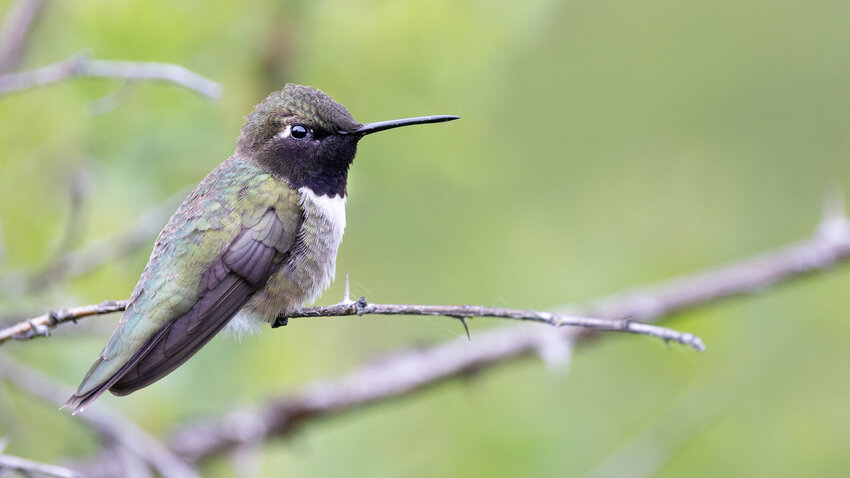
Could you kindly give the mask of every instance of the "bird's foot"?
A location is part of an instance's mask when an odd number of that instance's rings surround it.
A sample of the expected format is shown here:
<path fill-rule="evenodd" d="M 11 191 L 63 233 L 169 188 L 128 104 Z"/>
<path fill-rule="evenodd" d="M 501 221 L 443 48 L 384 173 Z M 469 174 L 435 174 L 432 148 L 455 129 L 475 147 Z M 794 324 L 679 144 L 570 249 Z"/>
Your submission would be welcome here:
<path fill-rule="evenodd" d="M 288 325 L 288 317 L 284 315 L 279 315 L 272 324 L 271 326 L 272 328 L 276 328 Z"/>

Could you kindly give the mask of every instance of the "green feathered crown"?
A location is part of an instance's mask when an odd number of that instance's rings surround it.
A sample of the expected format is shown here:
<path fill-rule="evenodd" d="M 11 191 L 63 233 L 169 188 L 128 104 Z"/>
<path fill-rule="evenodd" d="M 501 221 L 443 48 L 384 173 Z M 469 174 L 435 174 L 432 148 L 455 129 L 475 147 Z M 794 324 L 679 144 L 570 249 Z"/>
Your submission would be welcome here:
<path fill-rule="evenodd" d="M 345 107 L 336 102 L 324 93 L 311 87 L 288 83 L 282 90 L 271 93 L 263 102 L 257 105 L 252 113 L 247 116 L 239 142 L 239 147 L 252 149 L 266 142 L 281 130 L 285 124 L 301 123 L 329 134 L 339 131 L 351 131 L 359 126 Z"/>

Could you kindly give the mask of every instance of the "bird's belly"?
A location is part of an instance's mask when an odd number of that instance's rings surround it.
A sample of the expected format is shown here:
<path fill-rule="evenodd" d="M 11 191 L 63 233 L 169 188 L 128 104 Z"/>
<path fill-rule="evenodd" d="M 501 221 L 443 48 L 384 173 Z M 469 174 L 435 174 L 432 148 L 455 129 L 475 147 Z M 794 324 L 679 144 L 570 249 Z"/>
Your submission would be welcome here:
<path fill-rule="evenodd" d="M 332 198 L 325 196 L 317 196 L 307 188 L 300 188 L 301 197 L 300 202 L 304 216 L 295 245 L 290 251 L 290 255 L 281 267 L 269 280 L 264 288 L 254 294 L 231 323 L 231 328 L 239 332 L 257 328 L 243 322 L 247 319 L 255 324 L 263 322 L 271 322 L 280 314 L 285 314 L 315 300 L 334 279 L 337 252 L 342 239 L 345 226 L 345 198 L 339 196 Z"/>

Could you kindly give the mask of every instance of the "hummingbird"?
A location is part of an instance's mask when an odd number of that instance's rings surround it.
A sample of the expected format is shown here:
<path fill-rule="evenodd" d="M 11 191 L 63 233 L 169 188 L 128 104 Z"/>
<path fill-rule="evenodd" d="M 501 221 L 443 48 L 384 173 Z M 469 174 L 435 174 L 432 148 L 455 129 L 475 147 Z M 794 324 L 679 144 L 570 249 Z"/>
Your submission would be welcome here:
<path fill-rule="evenodd" d="M 450 121 L 459 117 L 447 115 L 426 116 L 362 124 L 355 121 L 347 109 L 318 89 L 289 83 L 280 91 L 273 92 L 247 116 L 233 155 L 208 174 L 181 204 L 159 235 L 148 262 L 109 341 L 64 407 L 77 414 L 107 390 L 121 397 L 154 383 L 184 363 L 233 320 L 282 325 L 278 320 L 295 309 L 315 300 L 334 278 L 336 258 L 346 223 L 345 208 L 348 173 L 359 141 L 368 134 L 403 126 Z"/>

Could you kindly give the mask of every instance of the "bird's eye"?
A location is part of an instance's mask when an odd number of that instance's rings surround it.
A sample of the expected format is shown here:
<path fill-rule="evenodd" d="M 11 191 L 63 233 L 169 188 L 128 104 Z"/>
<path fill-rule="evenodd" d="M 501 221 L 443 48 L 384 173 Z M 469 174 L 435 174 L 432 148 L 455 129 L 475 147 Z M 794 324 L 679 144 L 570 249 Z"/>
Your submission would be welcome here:
<path fill-rule="evenodd" d="M 307 136 L 309 131 L 305 126 L 301 125 L 293 125 L 290 131 L 292 138 L 297 139 L 303 139 Z"/>

